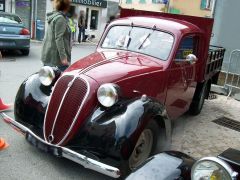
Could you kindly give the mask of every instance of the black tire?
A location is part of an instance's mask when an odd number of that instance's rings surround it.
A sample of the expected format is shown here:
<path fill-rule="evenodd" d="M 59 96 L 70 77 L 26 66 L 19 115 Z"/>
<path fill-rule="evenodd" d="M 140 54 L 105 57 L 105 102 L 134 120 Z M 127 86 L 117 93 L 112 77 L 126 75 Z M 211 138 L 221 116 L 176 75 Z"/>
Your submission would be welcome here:
<path fill-rule="evenodd" d="M 29 49 L 23 49 L 25 50 L 21 50 L 22 54 L 22 55 L 27 56 L 29 55 L 30 51 Z"/>
<path fill-rule="evenodd" d="M 153 135 L 153 140 L 150 154 L 148 156 L 145 160 L 154 154 L 155 150 L 156 151 L 158 139 L 159 132 L 159 128 L 160 130 L 159 126 L 155 120 L 150 120 L 150 121 L 143 131 L 142 132 L 147 129 L 151 130 L 151 131 Z M 133 169 L 130 168 L 130 161 L 129 163 L 130 157 L 129 159 L 123 162 L 122 163 L 121 168 L 120 166 L 121 173 L 122 175 L 121 174 L 121 179 L 123 179 L 130 174 Z M 135 146 L 134 150 L 136 148 Z"/>
<path fill-rule="evenodd" d="M 206 82 L 202 83 L 200 83 L 198 84 L 195 92 L 194 97 L 190 106 L 189 110 L 189 114 L 193 115 L 194 116 L 199 115 L 203 107 L 205 100 L 206 97 L 208 92 L 208 83 Z"/>

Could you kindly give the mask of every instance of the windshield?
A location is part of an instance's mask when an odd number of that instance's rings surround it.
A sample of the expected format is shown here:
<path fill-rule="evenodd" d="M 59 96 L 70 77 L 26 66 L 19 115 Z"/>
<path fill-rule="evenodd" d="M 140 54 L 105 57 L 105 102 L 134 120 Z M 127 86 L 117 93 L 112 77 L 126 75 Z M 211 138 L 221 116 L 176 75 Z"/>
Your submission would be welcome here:
<path fill-rule="evenodd" d="M 153 29 L 144 28 L 140 27 L 122 26 L 113 26 L 109 31 L 104 41 L 103 40 L 102 48 L 119 49 L 123 50 L 127 50 L 135 52 L 137 52 L 148 55 L 158 58 L 162 60 L 167 60 L 168 57 L 172 48 L 173 42 L 174 42 L 174 38 L 171 34 Z"/>
<path fill-rule="evenodd" d="M 15 23 L 19 24 L 22 23 L 21 19 L 17 16 L 13 15 L 10 15 L 0 14 L 0 23 Z"/>

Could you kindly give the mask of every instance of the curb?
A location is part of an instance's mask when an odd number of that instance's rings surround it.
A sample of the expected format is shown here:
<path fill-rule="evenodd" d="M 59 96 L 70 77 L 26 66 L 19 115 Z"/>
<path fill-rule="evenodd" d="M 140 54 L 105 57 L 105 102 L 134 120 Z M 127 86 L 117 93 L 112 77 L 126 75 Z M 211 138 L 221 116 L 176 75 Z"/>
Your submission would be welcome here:
<path fill-rule="evenodd" d="M 227 88 L 226 90 L 223 86 L 221 86 L 213 84 L 211 86 L 211 92 L 212 92 L 223 95 L 227 96 L 228 94 Z"/>
<path fill-rule="evenodd" d="M 225 88 L 222 86 L 217 85 L 213 84 L 211 86 L 211 92 L 212 92 L 222 95 L 228 96 L 229 94 L 229 90 Z M 240 101 L 240 94 L 238 91 L 233 93 L 232 92 L 231 97 L 234 99 Z"/>
<path fill-rule="evenodd" d="M 90 41 L 86 42 L 80 42 L 82 43 L 75 42 L 74 41 L 73 46 L 79 46 L 77 45 L 84 46 L 97 46 L 98 42 L 93 42 Z M 31 43 L 42 44 L 43 41 L 34 40 L 30 40 Z"/>

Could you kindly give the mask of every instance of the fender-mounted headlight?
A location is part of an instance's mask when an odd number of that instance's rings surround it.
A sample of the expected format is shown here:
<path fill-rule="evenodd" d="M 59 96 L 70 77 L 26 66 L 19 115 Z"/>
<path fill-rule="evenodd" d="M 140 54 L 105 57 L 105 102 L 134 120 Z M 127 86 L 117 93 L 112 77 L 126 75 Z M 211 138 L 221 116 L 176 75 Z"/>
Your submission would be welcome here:
<path fill-rule="evenodd" d="M 108 83 L 106 84 L 104 84 L 99 87 L 97 94 L 98 101 L 104 106 L 106 107 L 110 107 L 114 105 L 116 103 L 117 103 L 119 96 L 119 88 L 116 84 Z"/>
<path fill-rule="evenodd" d="M 55 78 L 55 73 L 53 69 L 54 68 L 52 68 L 48 66 L 45 66 L 41 68 L 39 72 L 39 77 L 40 81 L 44 86 L 48 86 L 52 84 L 52 83 Z"/>
<path fill-rule="evenodd" d="M 191 173 L 191 179 L 194 180 L 235 180 L 237 176 L 237 173 L 233 171 L 231 167 L 224 161 L 218 158 L 214 157 L 207 157 L 198 161 L 193 165 Z"/>

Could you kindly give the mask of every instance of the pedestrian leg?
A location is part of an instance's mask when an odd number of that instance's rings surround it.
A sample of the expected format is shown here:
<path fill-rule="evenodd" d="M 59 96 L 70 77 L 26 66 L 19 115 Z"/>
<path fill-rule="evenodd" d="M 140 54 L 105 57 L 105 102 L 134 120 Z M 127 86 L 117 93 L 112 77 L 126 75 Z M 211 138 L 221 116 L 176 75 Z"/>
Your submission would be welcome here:
<path fill-rule="evenodd" d="M 83 36 L 83 42 L 86 42 L 85 30 L 84 26 L 82 30 Z"/>
<path fill-rule="evenodd" d="M 81 43 L 81 35 L 82 31 L 80 27 L 79 29 L 78 42 Z"/>

